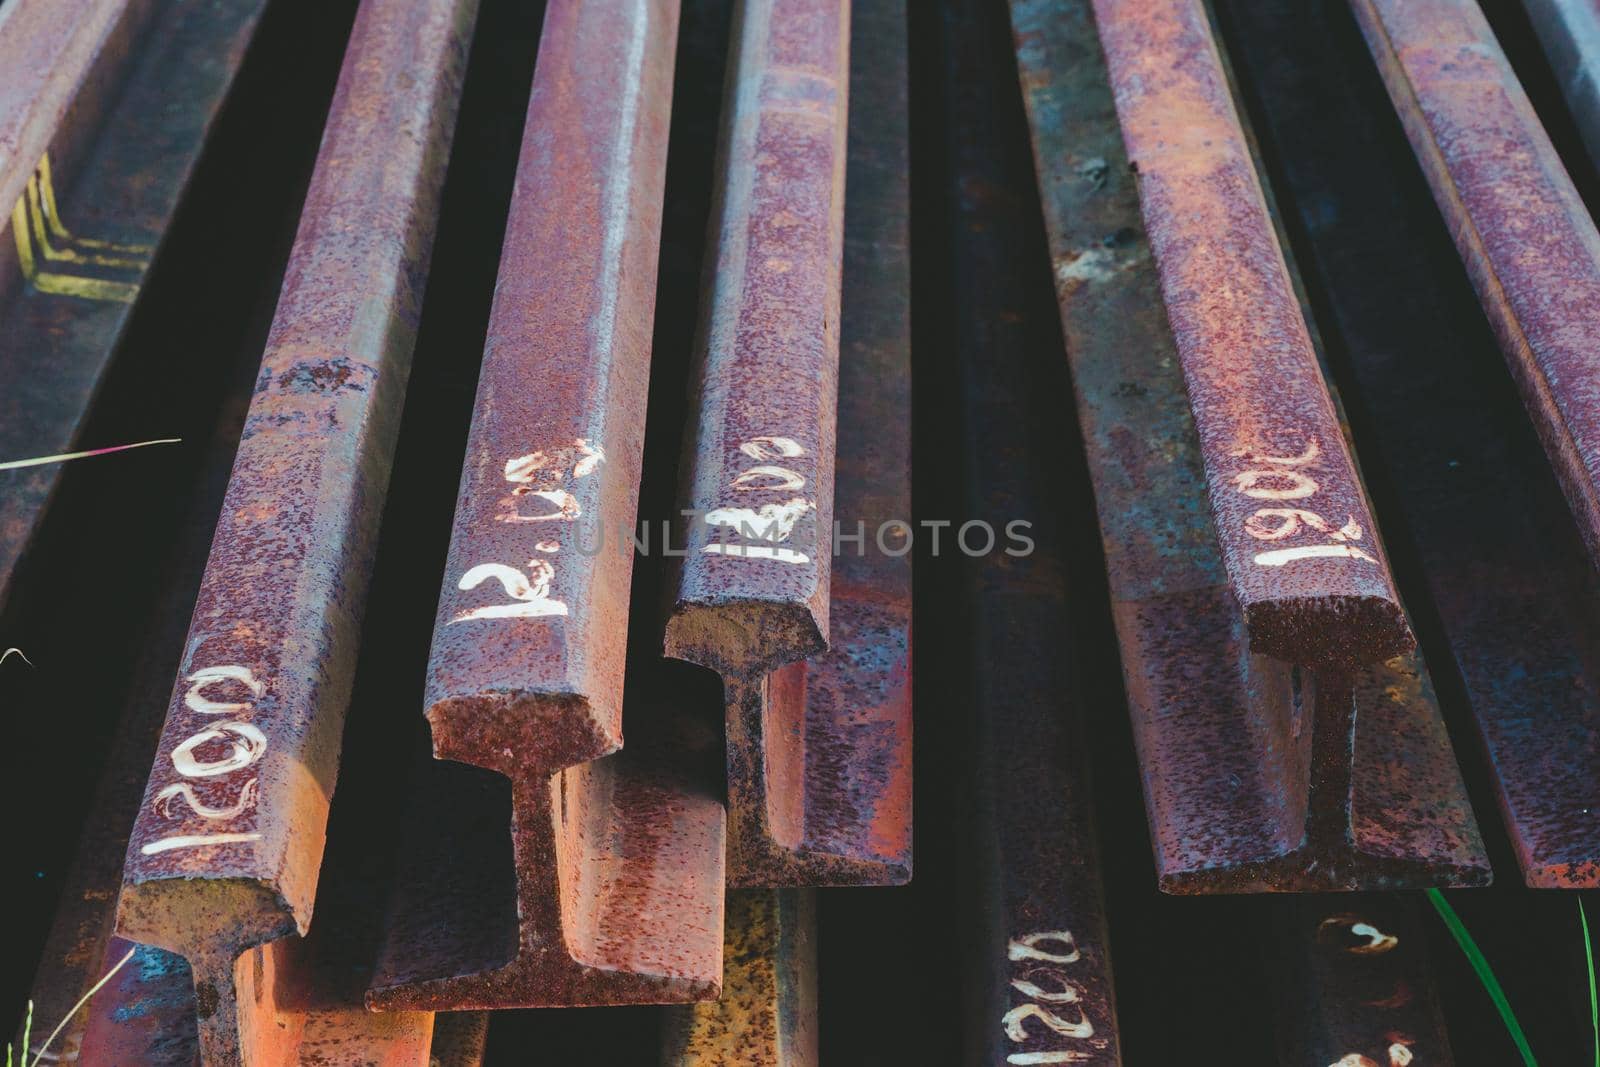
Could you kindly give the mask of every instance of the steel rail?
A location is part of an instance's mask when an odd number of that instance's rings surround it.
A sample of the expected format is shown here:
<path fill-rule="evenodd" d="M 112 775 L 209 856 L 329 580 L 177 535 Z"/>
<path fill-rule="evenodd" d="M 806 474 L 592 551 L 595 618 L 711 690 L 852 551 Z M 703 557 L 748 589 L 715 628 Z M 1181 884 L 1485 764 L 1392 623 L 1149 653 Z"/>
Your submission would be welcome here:
<path fill-rule="evenodd" d="M 1116 114 L 1103 72 L 1080 41 L 1093 27 L 1085 0 L 1057 0 L 1041 6 L 1052 18 L 1018 18 L 1023 84 L 1030 102 L 1034 150 L 1063 328 L 1096 499 L 1160 885 L 1167 892 L 1305 891 L 1488 882 L 1490 869 L 1425 667 L 1414 652 L 1365 668 L 1309 671 L 1252 651 L 1244 614 L 1228 582 L 1224 544 L 1206 500 L 1206 439 L 1191 408 L 1155 257 L 1142 236 L 1134 175 L 1114 131 Z M 1068 76 L 1075 93 L 1048 88 Z"/>
<path fill-rule="evenodd" d="M 357 14 L 190 628 L 157 754 L 125 859 L 117 933 L 185 956 L 194 972 L 202 1060 L 209 1065 L 277 1061 L 293 1054 L 305 1019 L 277 996 L 285 968 L 311 923 L 379 518 L 386 491 L 474 11 L 475 0 L 365 0 Z"/>
<path fill-rule="evenodd" d="M 1321 372 L 1200 0 L 1096 0 L 1095 13 L 1129 160 L 1136 173 L 1143 218 L 1198 434 L 1217 539 L 1229 588 L 1241 606 L 1251 651 L 1319 669 L 1353 669 L 1389 660 L 1415 646 L 1363 486 Z"/>
<path fill-rule="evenodd" d="M 546 11 L 427 675 L 425 698 L 435 757 L 483 769 L 509 784 L 511 819 L 498 806 L 499 832 L 478 837 L 436 819 L 403 877 L 398 921 L 367 999 L 379 1011 L 681 1001 L 715 995 L 721 972 L 724 813 L 721 803 L 654 751 L 676 747 L 637 736 L 622 754 L 624 669 L 678 16 L 676 0 L 557 0 Z M 503 945 L 492 879 L 475 888 L 459 871 L 499 865 L 507 843 L 513 852 L 515 914 Z M 475 787 L 434 773 L 440 798 Z M 479 853 L 444 863 L 423 858 L 469 844 Z M 465 812 L 472 801 L 440 800 L 429 807 Z"/>

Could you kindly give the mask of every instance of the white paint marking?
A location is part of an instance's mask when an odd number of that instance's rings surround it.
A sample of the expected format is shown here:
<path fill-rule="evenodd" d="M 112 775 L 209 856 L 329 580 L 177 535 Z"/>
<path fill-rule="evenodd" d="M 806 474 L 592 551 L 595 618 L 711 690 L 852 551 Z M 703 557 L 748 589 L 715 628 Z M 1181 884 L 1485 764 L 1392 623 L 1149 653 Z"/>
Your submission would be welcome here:
<path fill-rule="evenodd" d="M 171 802 L 181 796 L 196 815 L 209 820 L 228 820 L 236 817 L 254 804 L 258 780 L 254 778 L 246 782 L 235 803 L 225 808 L 210 807 L 199 801 L 192 786 L 186 782 L 167 786 L 158 793 L 152 806 L 167 819 L 182 817 L 172 811 Z"/>
<path fill-rule="evenodd" d="M 544 559 L 529 560 L 529 576 L 508 565 L 496 563 L 487 563 L 474 566 L 459 581 L 458 588 L 466 592 L 489 580 L 498 580 L 507 595 L 520 603 L 493 605 L 464 611 L 452 618 L 451 624 L 477 619 L 564 616 L 569 612 L 565 603 L 549 599 L 549 589 L 554 576 L 554 567 Z"/>
<path fill-rule="evenodd" d="M 247 833 L 230 833 L 206 835 L 183 835 L 166 838 L 144 845 L 140 852 L 145 855 L 153 855 L 180 848 L 250 842 L 260 840 L 262 836 L 258 831 Z"/>
<path fill-rule="evenodd" d="M 773 465 L 758 465 L 743 472 L 730 483 L 730 487 L 739 491 L 797 491 L 805 486 L 805 477 L 787 468 Z M 751 484 L 763 479 L 772 479 L 765 484 Z"/>
<path fill-rule="evenodd" d="M 210 685 L 227 681 L 237 681 L 249 689 L 254 700 L 263 696 L 265 685 L 257 680 L 248 667 L 233 665 L 223 665 L 204 668 L 189 675 L 187 679 L 191 684 L 184 698 L 185 705 L 194 712 L 207 715 L 232 714 L 249 709 L 250 702 L 223 702 L 213 701 L 202 696 L 203 691 Z"/>
<path fill-rule="evenodd" d="M 804 455 L 804 448 L 791 438 L 778 436 L 758 436 L 739 445 L 740 451 L 753 459 L 762 460 L 777 458 L 790 458 Z"/>
<path fill-rule="evenodd" d="M 267 747 L 267 738 L 258 728 L 248 723 L 236 722 L 222 722 L 194 734 L 173 751 L 171 758 L 176 770 L 187 777 L 208 777 L 222 775 L 251 765 L 261 758 Z M 193 751 L 208 742 L 227 740 L 230 746 L 229 754 L 219 761 L 201 762 L 194 757 Z"/>
<path fill-rule="evenodd" d="M 1258 554 L 1253 558 L 1256 564 L 1264 566 L 1282 566 L 1298 560 L 1310 558 L 1345 558 L 1358 559 L 1377 564 L 1377 559 L 1358 547 L 1346 545 L 1318 545 L 1270 551 Z"/>
<path fill-rule="evenodd" d="M 1076 944 L 1073 934 L 1068 930 L 1034 932 L 1021 938 L 1011 940 L 1008 945 L 1008 960 L 1015 961 L 1034 959 L 1064 964 L 1078 961 L 1082 955 Z M 1067 946 L 1066 953 L 1048 953 L 1036 947 L 1040 942 L 1051 941 Z"/>

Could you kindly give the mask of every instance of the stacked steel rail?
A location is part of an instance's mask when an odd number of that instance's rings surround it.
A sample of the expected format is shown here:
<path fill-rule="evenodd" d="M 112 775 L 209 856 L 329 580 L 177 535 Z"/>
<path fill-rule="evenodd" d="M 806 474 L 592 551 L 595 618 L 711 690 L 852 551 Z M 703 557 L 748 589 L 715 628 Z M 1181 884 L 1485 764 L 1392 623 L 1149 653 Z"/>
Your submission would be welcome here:
<path fill-rule="evenodd" d="M 1114 1065 L 1122 1063 L 1106 910 L 1090 794 L 1084 726 L 1091 709 L 1080 697 L 1071 653 L 1068 516 L 1057 468 L 1059 431 L 1048 384 L 1064 380 L 1048 291 L 1030 303 L 1037 261 L 1018 253 L 1038 227 L 1025 158 L 1005 135 L 1026 136 L 1016 100 L 1004 11 L 966 2 L 946 12 L 939 25 L 948 126 L 944 145 L 947 223 L 954 365 L 948 371 L 960 400 L 954 436 L 960 513 L 1005 537 L 990 553 L 963 553 L 958 529 L 959 614 L 966 619 L 970 681 L 953 706 L 964 713 L 957 736 L 973 799 L 972 832 L 963 836 L 976 868 L 963 914 L 983 917 L 967 935 L 962 972 L 969 1009 L 961 1063 Z"/>
<path fill-rule="evenodd" d="M 728 894 L 725 967 L 720 998 L 716 1001 L 671 1008 L 663 1027 L 661 1064 L 669 1067 L 814 1067 L 818 1062 L 816 943 L 816 903 L 813 889 L 736 889 Z"/>
<path fill-rule="evenodd" d="M 209 1064 L 291 1062 L 304 1041 L 319 1040 L 318 1025 L 303 1008 L 314 975 L 296 965 L 296 942 L 310 926 L 381 505 L 385 496 L 475 2 L 444 0 L 422 4 L 367 0 L 357 15 L 187 639 L 166 722 L 125 861 L 117 921 L 119 935 L 183 955 L 193 969 L 202 1058 Z"/>
<path fill-rule="evenodd" d="M 1600 301 L 1600 234 L 1476 4 L 1437 0 L 1406 6 L 1362 0 L 1351 5 L 1516 383 L 1593 562 L 1600 558 L 1600 423 L 1595 416 L 1600 363 L 1592 317 Z M 1505 706 L 1497 689 L 1513 676 L 1518 662 L 1545 661 L 1588 683 L 1591 647 L 1565 633 L 1543 648 L 1515 623 L 1502 631 L 1507 640 L 1457 649 L 1526 881 L 1545 888 L 1600 886 L 1600 832 L 1590 814 L 1596 804 L 1595 698 L 1590 689 L 1552 678 L 1549 704 L 1518 699 Z M 1512 592 L 1506 586 L 1479 599 L 1441 587 L 1440 598 L 1461 641 L 1470 618 L 1509 620 L 1489 603 Z M 1549 611 L 1559 606 L 1584 633 L 1592 633 L 1592 606 L 1571 601 L 1571 582 L 1592 588 L 1593 573 L 1580 564 L 1553 582 Z M 1527 708 L 1537 709 L 1538 740 L 1529 739 Z M 1547 609 L 1541 597 L 1531 617 L 1540 618 Z"/>
<path fill-rule="evenodd" d="M 1014 5 L 1027 97 L 1056 283 L 1110 573 L 1112 598 L 1161 883 L 1170 892 L 1337 889 L 1487 882 L 1489 867 L 1424 666 L 1402 638 L 1409 630 L 1401 616 L 1365 498 L 1322 376 L 1203 11 L 1189 0 L 1141 6 L 1110 2 L 1093 7 L 1108 63 L 1100 70 L 1082 44 L 1092 25 L 1086 5 L 1058 2 Z M 1311 623 L 1328 636 L 1295 646 L 1292 625 L 1267 638 L 1265 655 L 1250 620 L 1258 579 L 1246 566 L 1297 573 L 1300 592 L 1334 614 Z M 1308 509 L 1331 471 L 1340 504 L 1333 524 Z M 1278 412 L 1263 411 L 1281 374 L 1299 382 Z M 1201 278 L 1198 257 L 1226 264 L 1227 285 Z M 1348 613 L 1328 607 L 1345 595 L 1367 599 Z M 1233 495 L 1272 505 L 1245 516 Z M 1132 164 L 1114 134 L 1121 115 Z M 1148 247 L 1139 234 L 1140 206 L 1153 237 Z M 1080 91 L 1069 95 L 1054 86 L 1067 77 Z"/>
<path fill-rule="evenodd" d="M 56 1013 L 127 953 L 131 961 L 65 1033 L 61 1063 L 477 1065 L 485 1055 L 488 1008 L 665 1003 L 662 1063 L 809 1066 L 819 1059 L 816 886 L 898 884 L 911 878 L 910 200 L 905 0 L 742 0 L 735 25 L 680 502 L 687 520 L 665 625 L 666 655 L 720 676 L 722 737 L 698 713 L 710 674 L 636 651 L 653 609 L 632 596 L 679 0 L 555 0 L 547 8 L 426 674 L 431 756 L 418 760 L 405 818 L 370 834 L 388 809 L 382 693 L 353 693 L 370 577 L 477 0 L 363 0 L 269 336 L 233 464 L 226 411 L 189 495 L 194 515 L 144 646 L 182 650 L 176 685 L 147 664 L 136 680 L 36 987 Z M 1015 1064 L 1119 1064 L 1122 1056 L 1070 619 L 1062 490 L 1047 477 L 1057 433 L 1036 385 L 1075 389 L 1161 890 L 1182 893 L 1362 890 L 1487 883 L 1490 866 L 1327 371 L 1316 326 L 1203 0 L 1010 0 L 1008 10 L 1062 333 L 1025 307 L 1035 215 L 1015 148 L 1003 15 L 953 3 L 935 20 L 949 128 L 941 131 L 959 485 L 967 517 L 991 525 L 989 548 L 956 567 L 972 640 L 962 736 L 975 805 L 961 839 L 981 860 L 962 884 L 983 923 L 963 935 L 966 1059 Z M 1592 650 L 1600 527 L 1586 302 L 1600 302 L 1600 237 L 1472 0 L 1349 0 L 1544 447 L 1516 440 L 1487 483 L 1508 492 L 1518 466 L 1548 464 L 1526 496 L 1547 523 L 1558 487 L 1578 524 L 1533 535 L 1508 518 L 1481 524 L 1525 559 L 1500 589 L 1461 592 L 1481 545 L 1440 532 L 1460 508 L 1392 498 L 1480 726 L 1518 858 L 1532 886 L 1595 886 Z M 0 371 L 27 371 L 25 345 L 64 329 L 75 387 L 41 408 L 47 449 L 72 447 L 251 33 L 260 0 L 232 0 L 201 13 L 166 0 L 82 0 L 78 23 L 47 20 L 37 0 L 0 6 L 0 62 L 14 58 L 20 92 L 0 95 L 0 200 L 13 196 L 14 262 L 0 263 Z M 1368 894 L 1259 903 L 1281 1060 L 1342 1065 L 1452 1061 L 1414 899 Z M 1329 320 L 1390 493 L 1450 448 L 1413 439 L 1396 385 L 1438 382 L 1437 360 L 1401 372 L 1382 358 L 1383 317 L 1352 295 L 1357 274 L 1315 216 L 1321 184 L 1287 102 L 1256 94 Z M 26 474 L 0 529 L 0 602 L 54 490 L 54 474 Z M 151 100 L 178 99 L 154 165 L 136 150 Z M 992 528 L 1020 516 L 1041 524 L 1021 552 L 996 544 Z M 90 214 L 95 197 L 142 197 L 125 221 Z M 1406 222 L 1392 238 L 1397 262 L 1432 230 Z M 1440 391 L 1501 418 L 1500 402 L 1444 383 Z M 1424 415 L 1417 422 L 1469 442 L 1461 417 Z M 1453 291 L 1429 305 L 1445 318 L 1465 306 Z M 1474 323 L 1441 331 L 1483 349 Z M 196 533 L 221 509 L 208 558 Z M 1524 676 L 1537 693 L 1494 700 Z M 1283 13 L 1248 12 L 1251 35 Z M 211 51 L 198 73 L 170 67 Z"/>
<path fill-rule="evenodd" d="M 1405 137 L 1376 69 L 1354 78 L 1321 44 L 1340 35 L 1362 42 L 1347 7 L 1320 3 L 1290 14 L 1272 6 L 1225 6 L 1249 57 L 1256 41 L 1268 39 L 1294 63 L 1272 66 L 1247 58 L 1264 131 L 1277 145 L 1291 217 L 1303 235 L 1305 261 L 1324 279 L 1330 349 L 1350 377 L 1349 408 L 1365 428 L 1373 466 L 1393 488 L 1394 513 L 1401 518 L 1486 751 L 1503 818 L 1527 883 L 1545 888 L 1591 884 L 1599 843 L 1586 812 L 1600 803 L 1591 740 L 1600 729 L 1600 691 L 1592 655 L 1600 628 L 1600 584 L 1510 377 L 1465 270 L 1441 273 L 1436 263 L 1456 254 L 1421 171 L 1402 167 L 1383 179 L 1347 155 L 1358 146 L 1386 145 L 1406 154 Z M 1335 220 L 1317 206 L 1334 201 L 1351 206 Z M 1314 136 L 1306 123 L 1312 113 L 1319 118 Z"/>
<path fill-rule="evenodd" d="M 1592 331 L 1585 328 L 1600 297 L 1600 234 L 1475 1 L 1437 0 L 1400 5 L 1381 0 L 1352 0 L 1352 7 L 1492 325 L 1593 559 L 1600 562 L 1600 422 L 1594 415 L 1600 359 Z"/>
<path fill-rule="evenodd" d="M 840 279 L 845 209 L 849 4 L 840 0 L 753 0 L 740 8 L 725 117 L 714 234 L 716 259 L 702 316 L 697 422 L 687 436 L 684 514 L 690 517 L 665 643 L 667 655 L 715 669 L 725 682 L 730 820 L 728 884 L 737 886 L 894 883 L 910 874 L 909 527 L 894 521 L 909 502 L 908 391 L 905 381 L 870 397 L 858 390 L 846 403 L 847 430 L 839 433 Z M 893 256 L 904 245 L 903 184 L 904 151 L 891 132 L 901 113 L 888 98 L 860 130 L 852 181 L 859 181 L 863 250 Z M 905 357 L 894 336 L 905 324 L 891 314 L 863 327 L 847 353 L 865 380 L 893 384 Z M 863 66 L 882 86 L 903 78 L 904 57 L 892 15 L 871 24 L 883 61 Z M 856 529 L 836 537 L 835 515 Z"/>
<path fill-rule="evenodd" d="M 367 999 L 377 1010 L 666 1002 L 715 997 L 721 977 L 724 813 L 712 791 L 682 774 L 682 746 L 671 736 L 623 748 L 623 677 L 663 194 L 678 7 L 673 0 L 609 0 L 604 3 L 553 3 L 547 8 L 428 671 L 426 698 L 435 756 L 495 772 L 510 781 L 515 908 L 509 942 L 494 941 L 492 878 L 475 883 L 465 872 L 500 860 L 492 845 L 461 861 L 439 862 L 435 849 L 459 846 L 459 819 L 474 791 L 470 782 L 428 800 L 438 832 L 412 853 L 384 962 Z M 667 719 L 674 697 L 667 692 L 653 712 Z"/>
<path fill-rule="evenodd" d="M 81 440 L 90 403 L 107 371 L 162 240 L 183 197 L 254 32 L 266 0 L 235 0 L 203 7 L 164 0 L 12 0 L 0 12 L 0 189 L 0 325 L 0 463 L 126 443 Z M 62 467 L 57 463 L 0 471 L 0 606 L 4 606 L 60 481 Z"/>
<path fill-rule="evenodd" d="M 1199 438 L 1216 533 L 1231 590 L 1241 606 L 1251 651 L 1332 673 L 1387 660 L 1414 647 L 1362 485 L 1318 365 L 1202 5 L 1196 0 L 1149 3 L 1101 0 L 1094 7 L 1128 157 L 1137 171 L 1141 208 Z"/>

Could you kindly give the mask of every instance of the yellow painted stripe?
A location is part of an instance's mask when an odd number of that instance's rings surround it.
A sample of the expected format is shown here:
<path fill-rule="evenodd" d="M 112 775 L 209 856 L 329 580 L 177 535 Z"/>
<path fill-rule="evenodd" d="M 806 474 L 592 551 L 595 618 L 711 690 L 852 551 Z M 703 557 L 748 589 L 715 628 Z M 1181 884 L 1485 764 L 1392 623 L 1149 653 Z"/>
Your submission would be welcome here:
<path fill-rule="evenodd" d="M 39 184 L 36 175 L 29 178 L 27 193 L 30 213 L 33 221 L 33 232 L 45 259 L 70 263 L 137 270 L 142 270 L 145 264 L 142 260 L 123 257 L 102 255 L 97 253 L 80 253 L 72 249 L 57 249 L 50 244 L 46 221 L 40 200 Z"/>
<path fill-rule="evenodd" d="M 40 202 L 40 193 L 36 174 L 29 182 L 28 189 L 13 207 L 11 223 L 19 267 L 24 278 L 39 292 L 105 302 L 133 303 L 139 291 L 138 283 L 72 275 L 56 272 L 41 271 L 33 249 L 33 239 L 36 234 L 47 257 L 55 259 L 67 258 L 82 261 L 82 257 L 54 255 L 44 236 L 45 221 Z M 143 262 L 113 259 L 109 257 L 91 257 L 90 262 L 107 266 L 129 266 L 142 272 Z"/>
<path fill-rule="evenodd" d="M 29 230 L 23 198 L 19 198 L 12 211 L 12 228 L 18 254 L 19 265 L 24 277 L 31 281 L 36 271 L 36 267 L 32 252 Z"/>
<path fill-rule="evenodd" d="M 137 255 L 149 255 L 154 249 L 147 245 L 128 245 L 93 239 L 76 237 L 68 230 L 61 219 L 53 186 L 52 171 L 48 152 L 40 160 L 37 168 L 40 196 L 45 221 L 49 229 L 59 240 L 72 242 L 83 247 Z"/>
<path fill-rule="evenodd" d="M 51 295 L 68 296 L 103 302 L 134 303 L 139 290 L 138 284 L 53 273 L 41 272 L 29 279 L 37 291 Z"/>

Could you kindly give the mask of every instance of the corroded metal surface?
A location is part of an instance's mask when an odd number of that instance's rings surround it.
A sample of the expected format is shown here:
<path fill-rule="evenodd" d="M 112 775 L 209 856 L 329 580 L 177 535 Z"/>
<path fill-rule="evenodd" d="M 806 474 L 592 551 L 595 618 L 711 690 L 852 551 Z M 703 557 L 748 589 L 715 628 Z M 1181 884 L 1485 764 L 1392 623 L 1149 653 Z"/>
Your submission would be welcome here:
<path fill-rule="evenodd" d="M 814 891 L 803 889 L 730 890 L 726 910 L 724 971 L 721 997 L 717 1001 L 672 1008 L 663 1024 L 662 1067 L 815 1067 L 818 1061 L 816 942 L 816 907 Z"/>
<path fill-rule="evenodd" d="M 304 935 L 311 918 L 379 512 L 383 503 L 475 2 L 440 0 L 425 5 L 368 0 L 357 16 L 185 647 L 155 762 L 127 852 L 117 923 L 120 935 L 185 955 L 195 973 L 203 1059 L 214 1064 L 282 1058 L 301 1036 L 292 1003 L 293 934 Z"/>
<path fill-rule="evenodd" d="M 27 34 L 66 33 L 84 9 L 120 6 L 13 2 L 0 15 L 0 119 L 19 139 L 0 146 L 0 189 L 7 209 L 0 229 L 0 460 L 55 454 L 108 442 L 79 441 L 87 411 L 132 313 L 131 304 L 183 196 L 256 27 L 265 0 L 232 0 L 210 6 L 163 2 L 148 17 L 154 28 L 128 57 L 130 18 L 148 4 L 132 2 L 102 44 L 93 71 L 79 85 L 53 129 L 42 129 L 38 115 L 13 111 L 39 101 L 23 98 L 25 57 L 53 57 L 59 74 L 73 64 Z M 61 464 L 0 472 L 0 605 L 9 598 L 19 562 L 34 538 L 61 476 Z"/>
<path fill-rule="evenodd" d="M 185 958 L 148 945 L 137 945 L 112 937 L 101 965 L 108 972 L 130 948 L 135 954 L 93 998 L 82 1013 L 79 1045 L 62 1053 L 58 1062 L 153 1067 L 193 1067 L 199 1055 L 194 984 Z M 366 1011 L 358 997 L 341 1003 L 297 1006 L 299 1042 L 280 1059 L 263 1061 L 309 1067 L 477 1067 L 482 1063 L 488 1022 L 487 1013 L 463 1013 L 447 1016 L 424 1012 L 377 1014 Z"/>
<path fill-rule="evenodd" d="M 1385 661 L 1414 645 L 1364 491 L 1315 356 L 1200 0 L 1096 0 L 1095 11 L 1130 164 L 1135 168 L 1143 216 L 1201 447 L 1215 529 L 1229 586 L 1240 603 L 1252 651 L 1310 666 L 1346 669 Z M 1080 258 L 1059 268 L 1080 275 L 1116 269 L 1113 249 L 1079 249 Z"/>
<path fill-rule="evenodd" d="M 483 1061 L 487 1041 L 489 1014 L 485 1012 L 446 1012 L 435 1014 L 429 1067 L 478 1067 Z"/>
<path fill-rule="evenodd" d="M 721 181 L 714 230 L 718 258 L 703 318 L 698 423 L 689 441 L 686 511 L 691 520 L 666 640 L 666 654 L 716 669 L 725 683 L 730 818 L 728 878 L 733 886 L 902 882 L 909 874 L 909 560 L 875 550 L 874 531 L 909 503 L 908 267 L 903 21 L 869 10 L 875 30 L 857 52 L 858 69 L 871 72 L 871 108 L 848 143 L 852 191 L 850 251 L 843 254 L 850 5 L 836 0 L 760 0 L 741 7 L 725 107 Z M 834 571 L 834 517 L 863 524 L 862 554 Z M 841 376 L 849 372 L 854 385 L 848 441 L 836 435 Z M 839 322 L 842 259 L 860 283 Z M 829 652 L 829 600 L 834 591 L 846 598 Z M 835 484 L 835 445 L 854 453 Z"/>
<path fill-rule="evenodd" d="M 0 91 L 0 205 L 18 203 L 39 160 L 54 146 L 61 152 L 73 138 L 85 136 L 104 115 L 104 109 L 128 65 L 137 38 L 156 5 L 154 0 L 13 0 L 0 11 L 0 69 L 7 73 Z"/>
<path fill-rule="evenodd" d="M 636 753 L 637 736 L 621 755 L 624 658 L 678 11 L 673 0 L 610 0 L 604 3 L 554 3 L 547 8 L 428 673 L 426 697 L 435 755 L 508 778 L 512 820 L 491 797 L 482 821 L 499 820 L 499 841 L 446 866 L 413 860 L 399 905 L 399 918 L 368 1001 L 381 1010 L 677 1001 L 715 995 L 720 974 L 724 814 L 716 798 Z M 499 874 L 476 886 L 461 871 L 499 863 L 506 844 L 512 847 L 515 907 L 509 931 L 500 921 Z M 482 782 L 436 771 L 440 836 L 461 837 L 448 813 L 470 810 L 444 798 L 474 791 Z M 421 848 L 461 849 L 465 838 Z"/>
<path fill-rule="evenodd" d="M 990 1064 L 1071 1063 L 1110 1066 L 1121 1062 L 1108 934 L 1082 720 L 1091 711 L 1077 697 L 1068 606 L 1066 479 L 1060 476 L 1058 404 L 1049 386 L 1064 379 L 1048 290 L 1028 284 L 1038 260 L 1018 253 L 1039 231 L 1022 142 L 1027 130 L 1018 109 L 1004 8 L 970 2 L 949 7 L 941 22 L 948 128 L 946 134 L 955 392 L 961 405 L 956 434 L 961 514 L 1003 530 L 1021 520 L 1030 543 L 960 560 L 960 583 L 950 607 L 964 619 L 969 681 L 950 706 L 966 713 L 955 739 L 976 802 L 959 849 L 972 857 L 963 966 L 966 1038 L 958 1062 Z"/>
<path fill-rule="evenodd" d="M 687 443 L 687 508 L 693 510 L 665 643 L 668 655 L 752 680 L 827 648 L 828 632 L 847 117 L 849 0 L 747 0 L 737 14 L 713 228 L 716 256 L 698 345 L 705 351 L 697 379 L 698 419 Z"/>
<path fill-rule="evenodd" d="M 403 857 L 387 940 L 366 1001 L 378 1011 L 675 1002 L 717 997 L 721 981 L 725 820 L 722 803 L 695 767 L 714 747 L 714 738 L 685 724 L 668 685 L 642 709 L 645 725 L 632 730 L 626 750 L 525 785 L 475 767 L 433 760 L 423 771 L 407 820 L 414 837 Z"/>
<path fill-rule="evenodd" d="M 1600 168 L 1600 8 L 1588 0 L 1522 0 L 1583 140 L 1593 163 Z"/>
<path fill-rule="evenodd" d="M 1275 140 L 1293 210 L 1305 230 L 1307 257 L 1323 280 L 1333 351 L 1351 373 L 1350 410 L 1364 419 L 1371 466 L 1389 485 L 1481 737 L 1503 817 L 1526 881 L 1539 888 L 1600 886 L 1600 756 L 1600 582 L 1582 544 L 1465 273 L 1449 263 L 1455 254 L 1447 228 L 1433 210 L 1424 176 L 1406 165 L 1375 167 L 1361 155 L 1380 145 L 1379 158 L 1406 160 L 1405 134 L 1386 106 L 1385 90 L 1375 70 L 1356 78 L 1323 42 L 1343 37 L 1363 47 L 1345 6 L 1324 0 L 1315 4 L 1226 4 L 1246 43 L 1269 41 L 1277 62 L 1254 59 L 1261 49 L 1243 49 L 1263 118 L 1262 133 Z"/>
<path fill-rule="evenodd" d="M 1600 234 L 1476 3 L 1466 0 L 1420 0 L 1402 5 L 1385 0 L 1352 0 L 1352 7 L 1494 330 L 1593 560 L 1600 561 L 1600 353 L 1593 327 L 1594 308 L 1600 305 Z"/>
<path fill-rule="evenodd" d="M 1273 944 L 1265 953 L 1278 999 L 1274 1024 L 1281 1063 L 1286 1067 L 1405 1067 L 1412 1064 L 1449 1067 L 1454 1061 L 1438 1001 L 1417 898 L 1394 895 L 1360 894 L 1325 897 L 1307 896 L 1281 902 L 1268 932 Z"/>
<path fill-rule="evenodd" d="M 1223 554 L 1206 500 L 1201 440 L 1190 414 L 1172 332 L 1160 309 L 1157 270 L 1141 234 L 1133 179 L 1115 132 L 1116 117 L 1099 58 L 1082 43 L 1093 29 L 1085 0 L 1014 4 L 1018 48 L 1063 325 L 1088 452 L 1161 887 L 1172 892 L 1340 889 L 1486 883 L 1490 870 L 1428 678 L 1419 657 L 1412 653 L 1345 675 L 1312 673 L 1249 651 L 1243 614 L 1225 581 Z"/>
<path fill-rule="evenodd" d="M 849 131 L 834 513 L 839 527 L 830 588 L 831 648 L 760 679 L 726 675 L 730 885 L 896 884 L 909 880 L 911 857 L 911 573 L 909 529 L 910 503 L 910 273 L 905 13 L 899 0 L 856 1 L 852 13 L 852 114 Z"/>
<path fill-rule="evenodd" d="M 121 715 L 116 744 L 99 787 L 34 985 L 35 1042 L 57 1022 L 68 1022 L 49 1051 L 57 1064 L 193 1067 L 199 1054 L 195 985 L 186 959 L 150 945 L 136 945 L 112 934 L 124 852 L 161 727 L 172 662 L 181 652 L 186 627 L 181 605 L 191 602 L 202 575 L 210 522 L 225 494 L 233 443 L 248 396 L 228 399 L 206 461 L 184 505 L 190 519 L 163 570 L 163 595 L 150 614 L 143 641 L 144 654 Z M 352 989 L 349 977 L 370 969 L 376 922 L 382 914 L 365 903 L 379 888 L 381 866 L 363 870 L 393 839 L 366 826 L 374 805 L 382 808 L 387 783 L 380 752 L 355 777 L 355 793 L 341 791 L 341 804 L 365 800 L 366 810 L 346 811 L 319 894 L 320 945 L 298 983 L 292 1011 L 305 1016 L 298 1045 L 278 1063 L 402 1067 L 471 1067 L 481 1061 L 485 1016 L 467 1016 L 436 1028 L 426 1012 L 399 1017 L 374 1017 L 363 1009 L 359 980 Z M 69 1009 L 103 975 L 116 973 L 80 1011 L 68 1018 Z"/>

